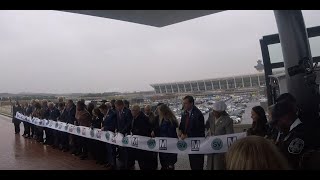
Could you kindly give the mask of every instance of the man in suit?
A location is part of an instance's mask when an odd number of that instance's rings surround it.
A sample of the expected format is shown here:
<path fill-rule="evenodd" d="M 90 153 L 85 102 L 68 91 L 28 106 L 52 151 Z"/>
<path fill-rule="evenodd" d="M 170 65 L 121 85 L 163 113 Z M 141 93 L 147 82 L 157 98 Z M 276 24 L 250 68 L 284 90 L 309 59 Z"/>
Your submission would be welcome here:
<path fill-rule="evenodd" d="M 118 132 L 124 135 L 125 136 L 129 134 L 131 130 L 131 123 L 133 118 L 130 109 L 126 108 L 125 109 L 124 103 L 122 100 L 118 100 L 115 102 L 117 121 L 117 127 L 116 132 Z M 119 147 L 119 157 L 121 164 L 120 168 L 122 169 L 126 169 L 130 168 L 134 165 L 133 162 L 129 162 L 128 153 L 128 151 L 126 147 Z"/>
<path fill-rule="evenodd" d="M 200 110 L 194 105 L 194 98 L 191 96 L 187 96 L 183 98 L 183 101 L 184 113 L 182 114 L 181 121 L 179 128 L 180 132 L 179 131 L 179 136 L 182 140 L 189 137 L 205 137 L 205 130 L 204 117 Z M 204 155 L 202 154 L 189 154 L 189 158 L 190 164 L 192 170 L 203 170 L 204 162 Z"/>
<path fill-rule="evenodd" d="M 111 103 L 105 103 L 107 104 L 102 104 L 99 108 L 102 114 L 104 115 L 102 125 L 103 123 L 102 131 L 108 131 L 115 132 L 116 126 L 116 112 L 112 110 L 112 106 Z M 112 144 L 106 143 L 107 157 L 107 164 L 104 166 L 108 169 L 106 170 L 111 170 L 116 169 L 116 146 Z"/>

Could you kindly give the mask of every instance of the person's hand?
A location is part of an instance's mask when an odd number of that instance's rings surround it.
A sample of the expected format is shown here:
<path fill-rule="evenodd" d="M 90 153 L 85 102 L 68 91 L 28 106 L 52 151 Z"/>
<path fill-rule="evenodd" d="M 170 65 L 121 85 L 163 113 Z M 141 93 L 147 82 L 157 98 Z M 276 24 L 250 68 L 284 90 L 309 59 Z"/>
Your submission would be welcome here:
<path fill-rule="evenodd" d="M 102 126 L 101 131 L 104 131 L 104 127 L 103 128 Z"/>
<path fill-rule="evenodd" d="M 151 137 L 153 137 L 154 139 L 155 135 L 154 131 L 153 130 L 151 133 Z"/>
<path fill-rule="evenodd" d="M 183 140 L 188 137 L 187 136 L 186 134 L 182 134 L 180 138 L 182 139 L 180 140 Z"/>
<path fill-rule="evenodd" d="M 180 130 L 178 133 L 178 137 L 181 137 L 182 133 Z"/>

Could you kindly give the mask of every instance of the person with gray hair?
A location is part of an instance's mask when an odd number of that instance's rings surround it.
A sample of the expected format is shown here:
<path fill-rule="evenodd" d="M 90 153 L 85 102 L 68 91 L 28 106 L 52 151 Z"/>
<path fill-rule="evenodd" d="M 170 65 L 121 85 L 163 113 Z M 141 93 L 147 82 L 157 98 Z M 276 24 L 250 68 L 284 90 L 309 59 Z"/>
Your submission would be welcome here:
<path fill-rule="evenodd" d="M 149 123 L 149 118 L 142 112 L 141 111 L 140 106 L 136 104 L 132 106 L 131 110 L 133 118 L 131 132 L 132 135 L 135 135 L 149 137 L 151 136 L 151 130 L 152 132 L 150 121 Z M 130 148 L 128 149 L 129 157 L 129 163 L 133 163 L 129 165 L 133 165 L 132 166 L 135 164 L 135 160 L 137 160 L 140 168 L 142 170 L 146 170 L 150 169 L 151 171 L 152 166 L 150 166 L 152 158 L 152 152 L 138 149 Z"/>

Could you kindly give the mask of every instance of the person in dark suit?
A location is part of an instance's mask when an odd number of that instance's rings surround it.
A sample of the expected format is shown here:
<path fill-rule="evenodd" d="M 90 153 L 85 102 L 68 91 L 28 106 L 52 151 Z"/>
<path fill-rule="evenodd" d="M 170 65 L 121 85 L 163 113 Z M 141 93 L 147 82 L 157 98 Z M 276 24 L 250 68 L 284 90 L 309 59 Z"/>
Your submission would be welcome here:
<path fill-rule="evenodd" d="M 116 109 L 117 125 L 116 132 L 118 132 L 124 135 L 125 136 L 129 134 L 131 130 L 132 116 L 130 109 L 124 107 L 124 102 L 121 100 L 117 100 L 115 103 Z M 121 163 L 120 169 L 127 169 L 132 168 L 132 162 L 129 162 L 128 156 L 128 152 L 126 147 L 119 147 L 119 159 Z"/>
<path fill-rule="evenodd" d="M 48 128 L 46 128 L 46 136 L 47 134 L 46 140 L 46 144 L 51 145 L 54 149 L 58 147 L 59 145 L 57 140 L 59 131 Z M 55 121 L 59 118 L 60 114 L 59 110 L 56 108 L 54 103 L 52 102 L 50 102 L 48 106 L 49 110 L 49 119 Z"/>
<path fill-rule="evenodd" d="M 188 137 L 205 137 L 205 128 L 204 117 L 200 110 L 194 105 L 194 98 L 191 96 L 187 96 L 183 98 L 183 101 L 184 113 L 182 114 L 181 121 L 179 128 L 180 132 L 179 131 L 179 136 L 182 140 Z M 189 157 L 190 165 L 192 170 L 203 170 L 204 162 L 204 155 L 200 154 L 190 154 Z"/>
<path fill-rule="evenodd" d="M 67 112 L 66 121 L 68 124 L 77 125 L 77 121 L 75 117 L 76 111 L 76 106 L 73 101 L 74 100 L 69 99 L 67 102 L 67 104 L 66 108 Z M 65 141 L 67 141 L 66 146 L 67 144 L 66 150 L 70 150 L 69 141 L 73 151 L 71 153 L 75 155 L 79 155 L 81 153 L 76 151 L 78 147 L 76 146 L 79 146 L 76 140 L 76 135 L 68 134 L 68 139 Z"/>
<path fill-rule="evenodd" d="M 63 151 L 64 152 L 68 151 L 68 133 L 64 132 L 58 131 L 57 135 L 57 139 L 55 143 L 59 145 L 59 149 Z M 58 117 L 58 121 L 67 123 L 67 113 L 68 113 L 65 107 L 65 102 L 60 102 L 58 105 L 58 109 L 60 113 L 60 116 Z"/>
<path fill-rule="evenodd" d="M 103 123 L 103 127 L 100 129 L 103 131 L 108 131 L 115 132 L 117 124 L 117 118 L 116 113 L 117 112 L 113 111 L 111 103 L 105 103 L 107 104 L 102 104 L 99 108 L 103 115 L 104 115 L 102 125 Z M 108 170 L 112 170 L 116 168 L 116 146 L 112 144 L 106 143 L 107 155 L 107 159 L 106 157 L 107 163 L 105 166 L 107 169 Z"/>
<path fill-rule="evenodd" d="M 46 119 L 50 118 L 49 117 L 48 101 L 44 99 L 43 101 L 42 99 L 41 114 L 41 118 L 40 118 L 41 120 Z M 48 131 L 46 130 L 48 129 L 40 126 L 38 126 L 37 129 L 38 133 L 37 138 L 38 136 L 37 142 L 43 143 L 46 144 L 48 143 L 44 143 L 44 138 L 43 140 L 44 132 L 44 131 Z M 47 136 L 47 132 L 46 132 L 46 136 Z M 48 133 L 49 135 L 50 137 L 50 133 Z"/>
<path fill-rule="evenodd" d="M 149 122 L 149 118 L 142 112 L 139 106 L 140 105 L 133 105 L 131 109 L 133 120 L 132 124 L 131 133 L 132 135 L 136 135 L 148 137 L 151 137 L 151 131 L 152 131 L 151 127 L 151 123 Z M 151 170 L 152 168 L 151 164 L 152 156 L 152 152 L 138 149 L 130 148 L 128 148 L 129 156 L 130 160 L 128 161 L 133 163 L 133 165 L 135 164 L 135 160 L 137 160 L 140 168 L 142 170 Z"/>
<path fill-rule="evenodd" d="M 90 139 L 90 150 L 95 160 L 96 160 L 96 164 L 102 164 L 100 165 L 106 164 L 106 149 L 105 142 L 100 141 L 98 140 Z M 93 130 L 93 128 L 97 129 L 101 129 L 102 125 L 103 118 L 104 116 L 101 112 L 99 108 L 94 108 L 92 112 L 93 117 L 92 115 L 91 127 Z"/>
<path fill-rule="evenodd" d="M 30 129 L 31 129 L 33 125 L 31 123 L 27 122 L 26 121 L 25 130 L 25 136 L 23 137 L 27 138 L 31 138 L 32 136 Z M 29 117 L 31 116 L 33 110 L 33 106 L 32 105 L 34 104 L 34 100 L 32 100 L 31 103 L 29 103 L 26 109 L 26 113 L 25 115 Z"/>
<path fill-rule="evenodd" d="M 145 106 L 144 111 L 145 115 L 149 118 L 149 120 L 151 127 L 151 133 L 152 137 L 156 137 L 155 136 L 154 132 L 157 131 L 156 128 L 159 128 L 159 116 L 156 116 L 154 112 L 153 113 L 150 105 L 146 105 L 148 106 Z M 156 170 L 158 167 L 158 152 L 152 152 L 151 151 L 152 155 L 150 162 L 151 163 L 150 165 L 151 169 Z M 158 106 L 157 106 L 158 108 L 161 104 Z"/>
<path fill-rule="evenodd" d="M 20 125 L 21 121 L 15 117 L 15 116 L 17 112 L 22 113 L 23 111 L 22 107 L 21 107 L 19 102 L 17 100 L 15 104 L 13 107 L 12 123 L 14 124 L 15 132 L 15 134 L 19 134 L 20 132 Z"/>

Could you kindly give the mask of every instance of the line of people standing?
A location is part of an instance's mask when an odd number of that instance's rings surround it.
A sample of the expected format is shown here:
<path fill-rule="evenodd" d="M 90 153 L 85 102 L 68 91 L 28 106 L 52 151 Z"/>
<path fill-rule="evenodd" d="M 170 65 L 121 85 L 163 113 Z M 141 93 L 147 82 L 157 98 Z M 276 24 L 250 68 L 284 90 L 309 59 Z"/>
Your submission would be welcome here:
<path fill-rule="evenodd" d="M 92 104 L 86 106 L 83 100 L 78 101 L 76 105 L 70 99 L 65 103 L 61 97 L 56 105 L 52 102 L 33 100 L 28 104 L 20 106 L 18 101 L 14 107 L 14 113 L 19 112 L 25 115 L 41 119 L 45 119 L 94 128 L 98 128 L 104 131 L 110 131 L 117 133 L 137 135 L 153 137 L 167 137 L 184 139 L 188 137 L 205 137 L 205 127 L 204 118 L 200 110 L 194 104 L 194 100 L 192 96 L 186 96 L 183 100 L 184 110 L 180 124 L 171 109 L 165 104 L 159 103 L 155 112 L 152 112 L 149 105 L 145 107 L 143 113 L 138 105 L 133 105 L 129 110 L 129 102 L 120 100 L 108 102 L 96 107 Z M 57 148 L 64 152 L 71 151 L 73 155 L 78 156 L 82 159 L 88 159 L 88 151 L 92 154 L 97 164 L 103 165 L 108 169 L 133 169 L 137 160 L 140 169 L 158 169 L 158 156 L 162 170 L 174 170 L 177 159 L 177 154 L 167 153 L 158 153 L 125 147 L 121 147 L 95 140 L 92 140 L 63 132 L 58 131 L 33 125 L 29 123 L 24 123 L 25 130 L 23 136 L 27 138 L 32 138 L 45 145 L 50 145 L 54 148 Z M 197 170 L 203 169 L 204 163 L 204 155 L 189 155 L 189 159 L 191 168 Z M 16 134 L 18 132 L 17 127 L 17 123 L 15 123 Z M 13 117 L 13 121 L 18 122 L 17 118 Z"/>

